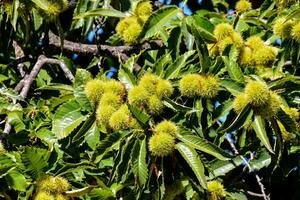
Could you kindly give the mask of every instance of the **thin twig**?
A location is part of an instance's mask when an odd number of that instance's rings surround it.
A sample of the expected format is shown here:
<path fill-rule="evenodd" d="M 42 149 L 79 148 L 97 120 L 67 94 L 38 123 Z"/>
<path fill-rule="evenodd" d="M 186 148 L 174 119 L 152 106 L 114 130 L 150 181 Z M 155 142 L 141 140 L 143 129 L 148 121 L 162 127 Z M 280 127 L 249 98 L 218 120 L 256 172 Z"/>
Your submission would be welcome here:
<path fill-rule="evenodd" d="M 264 197 L 263 194 L 255 193 L 256 192 L 247 191 L 248 194 L 254 196 L 260 197 Z"/>
<path fill-rule="evenodd" d="M 266 195 L 265 190 L 265 188 L 262 182 L 260 181 L 262 180 L 253 170 L 249 163 L 251 161 L 247 161 L 244 156 L 240 155 L 236 147 L 235 146 L 231 140 L 230 138 L 226 137 L 225 137 L 228 142 L 233 150 L 235 155 L 239 155 L 245 164 L 246 166 L 249 170 L 249 172 L 251 172 L 255 173 L 256 180 L 259 186 L 261 191 L 261 196 L 259 197 L 261 197 L 265 200 L 270 200 L 270 199 L 269 195 Z"/>

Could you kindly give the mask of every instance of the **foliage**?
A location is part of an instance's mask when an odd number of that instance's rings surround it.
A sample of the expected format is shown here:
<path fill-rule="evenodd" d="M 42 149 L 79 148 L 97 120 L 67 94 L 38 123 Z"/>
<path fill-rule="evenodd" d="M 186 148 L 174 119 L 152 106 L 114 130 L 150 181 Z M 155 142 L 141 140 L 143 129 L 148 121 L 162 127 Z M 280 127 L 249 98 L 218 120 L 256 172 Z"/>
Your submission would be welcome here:
<path fill-rule="evenodd" d="M 300 5 L 295 1 L 275 1 L 265 0 L 261 5 L 256 1 L 240 0 L 236 5 L 226 1 L 210 0 L 199 1 L 199 7 L 194 6 L 196 1 L 185 1 L 178 7 L 179 1 L 173 0 L 170 6 L 157 1 L 139 0 L 70 0 L 1 0 L 0 31 L 1 35 L 0 48 L 0 198 L 9 199 L 208 199 L 259 199 L 258 195 L 280 199 L 280 193 L 284 194 L 283 199 L 300 199 L 300 192 L 296 189 L 299 185 L 300 129 L 299 109 L 300 105 L 300 44 Z M 290 185 L 287 191 L 278 190 Z"/>

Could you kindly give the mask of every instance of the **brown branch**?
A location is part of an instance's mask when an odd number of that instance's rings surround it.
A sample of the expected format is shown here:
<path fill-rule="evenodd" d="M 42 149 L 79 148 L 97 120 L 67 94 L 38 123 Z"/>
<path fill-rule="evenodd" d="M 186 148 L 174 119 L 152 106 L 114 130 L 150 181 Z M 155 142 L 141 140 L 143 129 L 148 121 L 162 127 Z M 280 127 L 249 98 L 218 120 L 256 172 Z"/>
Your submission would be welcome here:
<path fill-rule="evenodd" d="M 24 86 L 21 91 L 20 94 L 21 97 L 25 99 L 27 96 L 30 88 L 34 80 L 38 74 L 43 65 L 48 64 L 55 64 L 60 65 L 61 68 L 64 72 L 67 78 L 71 81 L 75 80 L 74 79 L 74 76 L 63 61 L 56 59 L 48 58 L 43 55 L 40 55 L 38 59 L 32 70 L 29 75 L 24 81 Z"/>
<path fill-rule="evenodd" d="M 60 60 L 56 59 L 48 58 L 43 55 L 40 55 L 38 59 L 34 66 L 29 75 L 27 74 L 24 75 L 24 77 L 18 84 L 15 88 L 16 92 L 20 92 L 20 96 L 25 99 L 26 99 L 27 96 L 29 91 L 32 84 L 39 72 L 43 65 L 48 64 L 55 64 L 59 65 L 64 72 L 66 76 L 69 80 L 73 82 L 74 78 L 73 74 L 72 73 L 68 68 L 64 62 Z M 9 134 L 11 130 L 11 126 L 8 121 L 5 124 L 4 130 L 3 132 L 7 134 Z"/>
<path fill-rule="evenodd" d="M 138 52 L 142 50 L 150 50 L 163 48 L 164 46 L 163 42 L 160 40 L 153 41 L 144 43 L 139 45 L 134 45 L 128 46 L 130 45 L 122 46 L 113 46 L 100 44 L 100 45 L 85 44 L 73 42 L 72 41 L 64 40 L 64 44 L 63 49 L 69 52 L 72 52 L 85 55 L 97 55 L 99 51 L 100 52 L 108 53 L 115 57 L 117 57 L 121 56 L 122 61 L 126 60 L 127 59 L 127 54 Z M 58 36 L 51 32 L 49 32 L 49 45 L 54 48 L 59 49 L 60 49 L 61 43 L 60 39 Z M 122 58 L 122 56 L 126 56 L 126 57 Z"/>
<path fill-rule="evenodd" d="M 25 54 L 23 50 L 18 44 L 15 40 L 13 40 L 13 44 L 12 44 L 14 48 L 15 52 L 16 60 L 21 59 L 25 57 Z M 17 69 L 18 69 L 21 75 L 21 77 L 24 77 L 26 73 L 24 70 L 24 63 L 22 63 L 24 62 L 20 63 L 17 65 Z"/>

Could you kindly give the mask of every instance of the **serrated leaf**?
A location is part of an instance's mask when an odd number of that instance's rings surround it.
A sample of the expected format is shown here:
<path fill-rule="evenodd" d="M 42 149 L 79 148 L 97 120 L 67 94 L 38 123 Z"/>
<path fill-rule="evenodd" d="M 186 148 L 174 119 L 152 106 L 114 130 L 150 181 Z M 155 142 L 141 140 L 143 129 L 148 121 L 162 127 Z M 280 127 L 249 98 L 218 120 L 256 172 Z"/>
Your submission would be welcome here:
<path fill-rule="evenodd" d="M 143 40 L 144 39 L 145 40 L 155 35 L 160 32 L 160 30 L 164 28 L 167 23 L 180 12 L 180 9 L 178 7 L 174 6 L 166 6 L 158 10 L 151 15 L 147 21 L 144 26 L 142 35 L 144 34 Z"/>
<path fill-rule="evenodd" d="M 135 141 L 134 141 L 133 137 L 128 137 L 124 140 L 125 144 L 121 147 L 120 148 L 120 158 L 116 165 L 116 170 L 114 174 L 116 175 L 116 179 L 118 183 L 124 183 L 127 179 L 131 173 L 129 172 L 131 171 L 130 166 L 131 168 L 130 161 L 130 155 L 132 151 L 134 144 Z"/>
<path fill-rule="evenodd" d="M 94 125 L 96 120 L 95 115 L 92 115 L 87 118 L 87 119 L 83 124 L 79 131 L 74 136 L 72 140 L 72 142 L 75 142 L 81 139 L 89 130 L 92 126 L 93 125 Z"/>
<path fill-rule="evenodd" d="M 36 5 L 38 7 L 43 10 L 48 10 L 49 4 L 49 2 L 45 0 L 32 0 L 32 3 L 33 1 Z"/>
<path fill-rule="evenodd" d="M 203 138 L 197 137 L 199 136 L 189 135 L 177 135 L 177 138 L 186 144 L 195 149 L 202 151 L 215 157 L 221 160 L 226 160 L 230 159 L 231 156 L 224 151 L 220 148 L 214 144 Z"/>
<path fill-rule="evenodd" d="M 133 155 L 132 159 L 134 159 L 133 162 L 133 168 L 132 168 L 135 175 L 138 179 L 140 184 L 143 185 L 145 184 L 148 178 L 148 171 L 146 161 L 146 139 L 141 140 L 143 141 L 137 141 L 137 142 L 132 151 L 133 151 Z"/>
<path fill-rule="evenodd" d="M 232 95 L 236 96 L 243 92 L 243 85 L 233 80 L 229 79 L 221 79 L 219 82 L 222 87 L 229 91 Z"/>
<path fill-rule="evenodd" d="M 54 121 L 56 118 L 56 120 L 64 118 L 69 113 L 75 111 L 79 111 L 80 109 L 80 105 L 73 99 L 70 100 L 60 106 L 56 111 L 54 115 Z"/>
<path fill-rule="evenodd" d="M 22 155 L 22 159 L 24 164 L 26 167 L 26 171 L 30 172 L 36 177 L 38 177 L 44 173 L 44 169 L 48 166 L 48 161 L 50 157 L 50 152 L 45 149 L 33 147 L 27 147 Z"/>
<path fill-rule="evenodd" d="M 254 122 L 253 120 L 252 126 L 254 130 L 255 131 L 257 136 L 265 147 L 272 153 L 274 154 L 274 152 L 270 144 L 269 139 L 267 135 L 264 122 L 262 118 L 262 117 L 257 115 L 257 116 L 254 117 Z"/>
<path fill-rule="evenodd" d="M 66 91 L 73 92 L 73 87 L 65 84 L 61 84 L 53 83 L 54 84 L 46 85 L 45 85 L 36 89 L 37 90 L 53 90 Z"/>
<path fill-rule="evenodd" d="M 35 135 L 36 137 L 40 139 L 44 142 L 47 143 L 51 151 L 53 148 L 54 144 L 55 142 L 56 144 L 57 140 L 53 132 L 52 132 L 47 128 L 42 128 L 36 132 Z"/>
<path fill-rule="evenodd" d="M 297 128 L 295 123 L 293 119 L 291 119 L 291 117 L 280 108 L 276 115 L 276 116 L 278 119 L 282 124 L 286 130 L 287 131 L 291 133 L 297 133 Z"/>
<path fill-rule="evenodd" d="M 209 179 L 213 179 L 216 177 L 222 176 L 227 174 L 229 172 L 238 167 L 244 162 L 243 159 L 239 156 L 229 161 L 215 160 L 211 163 L 209 164 L 210 168 L 211 171 L 209 175 Z"/>
<path fill-rule="evenodd" d="M 62 139 L 66 137 L 76 128 L 85 120 L 88 116 L 81 114 L 79 104 L 74 100 L 70 100 L 72 101 L 67 102 L 59 107 L 56 112 L 53 119 L 52 124 L 52 131 L 55 135 L 57 139 Z"/>
<path fill-rule="evenodd" d="M 125 84 L 126 89 L 130 89 L 135 85 L 137 84 L 137 81 L 134 75 L 129 69 L 124 66 L 120 68 L 118 72 L 118 77 L 121 83 Z"/>
<path fill-rule="evenodd" d="M 214 29 L 214 28 L 213 24 L 206 19 L 198 15 L 193 15 L 195 16 L 192 16 L 191 20 L 187 20 L 189 21 L 187 22 L 191 21 L 190 22 L 189 25 L 192 26 L 198 31 L 202 38 L 211 43 L 213 43 L 217 42 L 216 38 L 215 37 L 212 33 L 212 32 Z"/>
<path fill-rule="evenodd" d="M 229 57 L 225 56 L 222 56 L 222 58 L 224 62 L 228 72 L 231 78 L 236 81 L 240 82 L 244 82 L 244 77 L 242 72 L 238 64 L 237 65 L 237 60 L 239 53 L 239 52 L 235 46 L 233 46 L 230 48 Z"/>
<path fill-rule="evenodd" d="M 201 34 L 198 29 L 194 29 L 193 27 L 192 32 L 195 38 L 195 42 L 197 47 L 198 56 L 199 62 L 200 60 L 201 71 L 203 72 L 207 72 L 208 70 L 208 68 L 211 64 L 211 58 L 210 58 L 206 43 L 204 41 Z"/>
<path fill-rule="evenodd" d="M 3 155 L 0 155 L 0 178 L 4 177 L 11 171 L 15 169 L 16 165 L 12 157 L 9 156 L 5 154 L 1 154 Z"/>
<path fill-rule="evenodd" d="M 126 17 L 126 14 L 120 11 L 116 10 L 112 8 L 106 9 L 108 8 L 96 8 L 98 9 L 91 10 L 73 17 L 73 19 L 77 19 L 93 17 L 97 17 L 101 16 L 112 17 L 122 18 Z"/>
<path fill-rule="evenodd" d="M 174 60 L 179 56 L 180 50 L 181 38 L 182 36 L 181 31 L 181 27 L 175 27 L 171 32 L 167 42 L 168 42 L 168 48 L 170 52 L 173 59 Z"/>
<path fill-rule="evenodd" d="M 232 123 L 230 123 L 228 127 L 221 126 L 219 131 L 224 132 L 230 132 L 236 130 L 237 130 L 243 126 L 246 120 L 251 113 L 252 110 L 251 109 L 250 105 L 247 105 L 238 115 L 234 120 Z M 224 124 L 226 124 L 225 122 Z"/>
<path fill-rule="evenodd" d="M 60 119 L 54 119 L 52 123 L 52 130 L 54 134 L 55 134 L 57 139 L 62 139 L 66 137 L 70 134 L 71 134 L 73 130 L 79 126 L 79 125 L 88 117 L 81 114 L 81 113 L 77 111 L 72 111 L 74 112 L 69 112 L 66 116 Z"/>
<path fill-rule="evenodd" d="M 195 174 L 201 186 L 206 189 L 207 188 L 207 184 L 206 179 L 204 172 L 204 167 L 199 157 L 199 156 L 195 150 L 187 145 L 181 142 L 175 145 L 176 148 L 188 164 L 191 168 Z"/>
<path fill-rule="evenodd" d="M 23 192 L 25 192 L 27 187 L 27 182 L 25 177 L 22 173 L 15 169 L 14 169 L 7 174 L 6 178 L 5 178 L 8 185 L 15 190 Z"/>
<path fill-rule="evenodd" d="M 265 167 L 269 166 L 272 160 L 272 159 L 268 152 L 264 150 L 260 153 L 258 158 L 256 159 L 251 160 L 249 164 L 252 169 L 253 170 L 257 170 L 257 171 Z"/>
<path fill-rule="evenodd" d="M 287 22 L 290 18 L 291 19 L 295 17 L 299 17 L 300 15 L 300 10 L 298 9 L 295 10 L 287 16 L 286 15 L 285 19 Z"/>
<path fill-rule="evenodd" d="M 188 60 L 193 54 L 194 56 L 195 51 L 193 50 L 186 52 L 182 55 L 177 58 L 167 69 L 166 67 L 164 78 L 167 79 L 171 79 L 177 77 L 181 69 L 188 65 L 192 60 Z"/>
<path fill-rule="evenodd" d="M 140 123 L 144 126 L 146 125 L 150 118 L 147 114 L 140 110 L 136 107 L 131 105 L 128 105 L 129 108 L 131 112 L 138 121 Z"/>
<path fill-rule="evenodd" d="M 228 197 L 227 196 L 226 200 L 248 200 L 247 196 L 242 192 L 230 192 L 226 191 L 226 193 Z"/>
<path fill-rule="evenodd" d="M 87 82 L 92 79 L 92 77 L 89 71 L 82 69 L 78 69 L 76 72 L 73 88 L 74 88 L 74 95 L 77 102 L 84 108 L 88 110 L 92 109 L 91 108 L 91 105 L 84 92 L 84 89 Z"/>
<path fill-rule="evenodd" d="M 95 150 L 97 146 L 97 145 L 100 141 L 100 133 L 97 126 L 96 122 L 94 122 L 94 123 L 91 127 L 86 133 L 85 136 L 85 140 L 87 144 L 88 144 L 91 149 Z"/>
<path fill-rule="evenodd" d="M 163 73 L 165 66 L 169 65 L 172 61 L 171 53 L 168 53 L 164 55 L 159 58 L 155 63 L 153 69 L 154 74 L 158 75 L 159 77 Z"/>
<path fill-rule="evenodd" d="M 122 132 L 115 132 L 111 134 L 110 134 L 105 138 L 98 143 L 95 151 L 94 152 L 92 160 L 96 160 L 94 162 L 96 163 L 100 161 L 105 153 L 111 151 L 114 146 L 119 144 L 119 141 L 127 134 L 120 133 Z M 97 157 L 98 156 L 100 157 Z"/>

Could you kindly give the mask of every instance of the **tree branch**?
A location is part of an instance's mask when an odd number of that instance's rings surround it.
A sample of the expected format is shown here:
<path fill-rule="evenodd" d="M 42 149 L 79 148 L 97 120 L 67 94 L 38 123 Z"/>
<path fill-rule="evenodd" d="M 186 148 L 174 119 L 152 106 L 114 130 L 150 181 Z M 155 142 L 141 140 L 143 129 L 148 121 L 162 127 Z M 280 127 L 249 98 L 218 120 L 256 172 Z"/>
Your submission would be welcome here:
<path fill-rule="evenodd" d="M 64 62 L 60 60 L 56 59 L 48 58 L 43 55 L 40 55 L 38 59 L 32 70 L 29 75 L 24 81 L 24 86 L 21 91 L 19 95 L 25 99 L 27 96 L 30 88 L 34 80 L 38 74 L 43 65 L 48 64 L 55 64 L 60 65 L 61 68 L 64 72 L 66 76 L 69 80 L 73 82 L 74 78 L 73 74 L 72 73 L 68 68 Z"/>
<path fill-rule="evenodd" d="M 149 42 L 146 42 L 142 44 L 128 46 L 130 45 L 122 46 L 115 46 L 103 45 L 101 44 L 97 46 L 97 45 L 86 44 L 78 43 L 66 40 L 64 40 L 64 44 L 63 49 L 69 52 L 71 52 L 86 55 L 97 55 L 99 51 L 100 52 L 108 53 L 113 56 L 117 57 L 121 56 L 122 61 L 122 56 L 128 54 L 141 51 L 142 50 L 150 50 L 163 48 L 164 46 L 163 42 L 160 40 L 153 41 Z M 60 38 L 53 33 L 49 31 L 49 45 L 53 47 L 53 48 L 60 49 L 61 43 Z"/>
<path fill-rule="evenodd" d="M 20 96 L 25 99 L 26 99 L 27 96 L 29 91 L 32 84 L 39 72 L 43 65 L 48 64 L 55 64 L 59 65 L 64 72 L 66 76 L 69 80 L 73 82 L 74 81 L 74 77 L 72 73 L 68 68 L 64 62 L 60 60 L 56 59 L 48 58 L 43 55 L 39 56 L 37 61 L 34 66 L 29 75 L 27 74 L 24 75 L 24 77 L 18 84 L 15 88 L 16 92 L 20 92 Z M 11 130 L 11 126 L 8 121 L 7 123 L 6 121 L 3 133 L 9 134 Z"/>
<path fill-rule="evenodd" d="M 15 40 L 13 40 L 13 44 L 12 44 L 14 48 L 15 52 L 16 60 L 20 59 L 25 57 L 25 54 L 23 50 L 18 44 Z M 24 77 L 26 73 L 24 70 L 24 65 L 23 63 L 19 63 L 17 66 L 18 69 L 21 75 L 21 77 Z"/>

